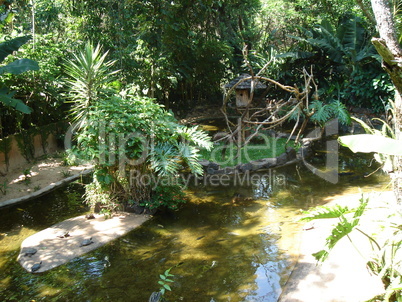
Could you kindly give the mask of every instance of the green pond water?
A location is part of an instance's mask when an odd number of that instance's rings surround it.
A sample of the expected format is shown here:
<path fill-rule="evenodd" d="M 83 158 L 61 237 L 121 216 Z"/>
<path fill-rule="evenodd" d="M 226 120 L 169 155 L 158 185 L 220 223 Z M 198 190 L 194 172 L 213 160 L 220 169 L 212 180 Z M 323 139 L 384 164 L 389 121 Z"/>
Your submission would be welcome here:
<path fill-rule="evenodd" d="M 361 191 L 382 190 L 389 181 L 380 172 L 366 179 L 363 175 L 376 169 L 369 166 L 371 160 L 346 153 L 339 162 L 340 170 L 345 172 L 337 184 L 331 184 L 317 177 L 302 165 L 293 165 L 279 169 L 258 173 L 249 184 L 245 179 L 229 179 L 230 185 L 219 186 L 208 185 L 200 181 L 195 185 L 190 185 L 187 191 L 190 201 L 178 211 L 158 214 L 137 229 L 97 250 L 77 258 L 66 264 L 41 274 L 31 274 L 22 269 L 16 260 L 21 242 L 30 235 L 64 219 L 83 214 L 89 210 L 81 203 L 82 187 L 76 184 L 54 191 L 42 198 L 6 208 L 0 209 L 0 301 L 147 301 L 152 292 L 159 289 L 159 274 L 170 268 L 173 275 L 172 291 L 165 294 L 168 301 L 277 301 L 296 259 L 301 226 L 297 219 L 303 210 L 324 202 L 332 197 Z M 239 193 L 242 197 L 233 204 L 232 196 Z"/>

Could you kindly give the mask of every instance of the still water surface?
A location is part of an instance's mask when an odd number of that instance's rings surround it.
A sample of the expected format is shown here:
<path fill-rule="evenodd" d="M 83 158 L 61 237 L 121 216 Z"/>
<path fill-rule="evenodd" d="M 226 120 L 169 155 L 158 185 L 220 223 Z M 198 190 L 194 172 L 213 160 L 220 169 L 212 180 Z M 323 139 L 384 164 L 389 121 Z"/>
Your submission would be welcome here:
<path fill-rule="evenodd" d="M 170 301 L 277 301 L 297 256 L 298 240 L 301 227 L 297 219 L 303 210 L 324 202 L 332 197 L 361 191 L 382 190 L 388 181 L 381 173 L 364 179 L 363 174 L 374 170 L 368 160 L 345 155 L 340 162 L 340 169 L 349 173 L 342 174 L 338 184 L 333 185 L 320 179 L 302 166 L 294 165 L 258 174 L 257 181 L 247 184 L 232 180 L 231 186 L 211 186 L 200 183 L 196 186 L 190 186 L 187 192 L 191 200 L 178 211 L 157 215 L 142 226 L 105 246 L 45 273 L 32 275 L 23 270 L 16 261 L 21 242 L 30 235 L 64 219 L 82 214 L 89 210 L 81 203 L 82 188 L 77 183 L 56 191 L 40 199 L 0 210 L 0 301 L 147 301 L 151 293 L 159 289 L 159 274 L 170 268 L 173 275 L 172 292 L 167 292 L 166 297 Z M 240 195 L 241 199 L 232 204 L 232 195 Z"/>

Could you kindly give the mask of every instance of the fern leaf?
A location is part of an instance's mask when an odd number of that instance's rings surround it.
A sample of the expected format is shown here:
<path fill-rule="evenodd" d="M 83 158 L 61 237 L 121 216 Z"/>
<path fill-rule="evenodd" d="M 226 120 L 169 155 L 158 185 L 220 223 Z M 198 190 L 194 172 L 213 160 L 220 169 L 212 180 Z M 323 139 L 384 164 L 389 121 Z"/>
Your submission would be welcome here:
<path fill-rule="evenodd" d="M 304 212 L 304 214 L 309 215 L 300 219 L 302 221 L 311 221 L 317 219 L 338 218 L 345 214 L 353 212 L 353 209 L 349 209 L 347 206 L 343 207 L 339 205 L 333 206 L 335 207 L 322 206 L 315 208 L 310 211 Z"/>
<path fill-rule="evenodd" d="M 349 125 L 351 122 L 351 118 L 349 113 L 346 107 L 341 101 L 338 100 L 330 103 L 330 107 L 332 112 L 332 116 L 338 118 L 341 123 L 345 125 Z"/>
<path fill-rule="evenodd" d="M 179 127 L 181 128 L 177 128 L 177 132 L 181 138 L 189 142 L 193 143 L 197 146 L 209 150 L 211 149 L 213 145 L 211 141 L 211 139 L 207 133 L 201 130 L 197 129 L 197 127 Z"/>
<path fill-rule="evenodd" d="M 320 124 L 324 124 L 326 122 L 330 119 L 332 114 L 332 107 L 320 101 L 316 100 L 311 103 L 309 107 L 309 112 L 313 111 L 315 112 L 311 118 L 311 121 L 316 122 Z"/>
<path fill-rule="evenodd" d="M 175 149 L 174 145 L 164 143 L 162 144 L 157 144 L 154 148 L 150 153 L 149 161 L 151 165 L 151 167 L 155 172 L 161 176 L 172 175 L 176 174 L 182 166 L 178 162 L 178 154 Z"/>

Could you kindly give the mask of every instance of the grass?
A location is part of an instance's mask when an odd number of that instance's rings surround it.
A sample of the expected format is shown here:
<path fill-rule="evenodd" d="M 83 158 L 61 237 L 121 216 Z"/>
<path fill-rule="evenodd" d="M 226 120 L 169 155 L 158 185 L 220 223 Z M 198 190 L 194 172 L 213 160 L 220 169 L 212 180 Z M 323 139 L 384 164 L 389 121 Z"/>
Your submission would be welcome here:
<path fill-rule="evenodd" d="M 235 143 L 228 144 L 226 149 L 224 158 L 222 158 L 222 152 L 224 148 L 223 144 L 216 145 L 211 151 L 204 150 L 200 150 L 200 158 L 206 160 L 217 163 L 222 167 L 236 166 L 238 164 L 243 164 L 252 161 L 267 158 L 273 158 L 278 156 L 285 152 L 287 147 L 294 147 L 294 141 L 290 141 L 286 147 L 287 138 L 274 138 L 270 137 L 265 139 L 263 143 L 255 144 L 250 144 L 242 148 L 239 157 L 236 157 L 238 151 Z"/>

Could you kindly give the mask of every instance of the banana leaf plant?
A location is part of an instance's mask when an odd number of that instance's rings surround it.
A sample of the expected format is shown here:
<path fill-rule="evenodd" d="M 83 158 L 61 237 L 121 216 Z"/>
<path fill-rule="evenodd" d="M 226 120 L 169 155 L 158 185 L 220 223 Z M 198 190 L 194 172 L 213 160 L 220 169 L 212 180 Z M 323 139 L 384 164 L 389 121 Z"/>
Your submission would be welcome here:
<path fill-rule="evenodd" d="M 374 153 L 375 160 L 381 164 L 381 168 L 386 172 L 393 171 L 393 156 L 402 156 L 402 145 L 400 141 L 396 139 L 393 131 L 389 125 L 384 121 L 380 119 L 375 119 L 383 124 L 381 129 L 374 129 L 358 118 L 352 117 L 352 119 L 360 124 L 365 130 L 366 134 L 348 135 L 339 137 L 338 140 L 341 145 L 347 147 L 355 153 L 359 152 L 366 153 Z"/>
<path fill-rule="evenodd" d="M 7 73 L 17 75 L 30 70 L 39 70 L 39 66 L 37 62 L 30 59 L 22 58 L 24 59 L 19 59 L 7 64 L 0 67 L 0 75 Z M 15 92 L 11 91 L 6 87 L 0 87 L 0 101 L 6 106 L 14 108 L 14 109 L 23 113 L 28 114 L 32 112 L 31 108 L 23 103 L 23 101 L 14 98 Z M 0 64 L 5 60 L 7 56 L 18 50 L 24 44 L 32 38 L 28 35 L 8 40 L 4 42 L 0 43 Z"/>

